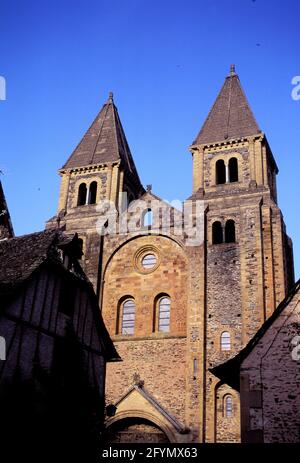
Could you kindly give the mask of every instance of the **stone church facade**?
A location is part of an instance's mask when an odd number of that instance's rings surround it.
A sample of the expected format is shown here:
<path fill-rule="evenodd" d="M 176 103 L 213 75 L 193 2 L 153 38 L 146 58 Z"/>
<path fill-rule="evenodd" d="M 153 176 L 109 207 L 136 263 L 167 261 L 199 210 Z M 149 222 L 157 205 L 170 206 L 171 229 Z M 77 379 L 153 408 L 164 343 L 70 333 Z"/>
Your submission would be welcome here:
<path fill-rule="evenodd" d="M 61 185 L 57 215 L 48 221 L 47 228 L 60 227 L 68 234 L 77 232 L 82 241 L 83 254 L 82 265 L 96 291 L 106 326 L 123 361 L 108 366 L 106 382 L 107 403 L 115 405 L 116 410 L 107 417 L 107 439 L 111 442 L 238 442 L 240 438 L 240 409 L 238 392 L 220 380 L 209 371 L 233 356 L 242 349 L 284 298 L 294 281 L 292 243 L 286 233 L 283 218 L 277 203 L 276 180 L 278 169 L 266 137 L 257 124 L 233 66 L 203 126 L 190 148 L 193 160 L 193 190 L 182 211 L 176 209 L 153 194 L 150 186 L 145 190 L 140 181 L 113 98 L 111 94 L 85 135 L 60 171 Z M 201 230 L 202 240 L 190 240 L 185 221 L 187 215 Z M 113 218 L 117 224 L 116 228 L 108 226 Z M 127 224 L 124 230 L 119 230 L 121 224 Z M 177 231 L 183 223 L 182 233 Z"/>
<path fill-rule="evenodd" d="M 222 364 L 217 365 L 212 371 L 219 378 L 224 381 L 240 393 L 241 411 L 241 439 L 243 443 L 299 443 L 300 439 L 300 370 L 299 366 L 300 354 L 300 280 L 297 281 L 286 297 L 243 349 L 239 353 Z"/>

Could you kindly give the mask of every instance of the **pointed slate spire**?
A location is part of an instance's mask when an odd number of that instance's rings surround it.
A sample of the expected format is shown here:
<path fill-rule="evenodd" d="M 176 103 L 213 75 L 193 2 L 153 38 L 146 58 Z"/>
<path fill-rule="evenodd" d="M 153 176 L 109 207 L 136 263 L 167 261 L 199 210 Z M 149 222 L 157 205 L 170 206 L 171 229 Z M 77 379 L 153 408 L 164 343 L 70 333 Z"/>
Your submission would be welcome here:
<path fill-rule="evenodd" d="M 10 216 L 5 197 L 1 182 L 0 180 L 0 240 L 14 237 L 14 233 L 13 228 L 11 221 Z"/>
<path fill-rule="evenodd" d="M 112 162 L 121 160 L 125 169 L 135 177 L 140 183 L 136 169 L 117 110 L 113 100 L 113 93 L 110 91 L 108 100 L 103 106 L 90 127 L 63 167 L 63 169 L 69 169 Z"/>
<path fill-rule="evenodd" d="M 253 114 L 242 87 L 238 76 L 235 71 L 235 65 L 230 65 L 230 74 L 226 77 L 225 82 L 207 118 L 196 139 L 193 144 L 203 144 L 226 141 L 226 140 L 255 135 L 261 132 Z"/>

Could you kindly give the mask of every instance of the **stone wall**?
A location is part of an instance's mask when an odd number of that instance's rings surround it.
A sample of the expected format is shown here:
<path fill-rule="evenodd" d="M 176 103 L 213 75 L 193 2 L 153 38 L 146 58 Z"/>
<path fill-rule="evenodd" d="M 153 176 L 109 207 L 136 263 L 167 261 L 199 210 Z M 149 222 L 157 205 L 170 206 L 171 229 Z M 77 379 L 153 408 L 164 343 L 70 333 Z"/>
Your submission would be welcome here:
<path fill-rule="evenodd" d="M 207 252 L 207 282 L 206 343 L 206 364 L 208 368 L 223 362 L 239 351 L 242 345 L 242 307 L 240 282 L 241 278 L 240 251 L 238 243 L 224 244 L 209 246 Z M 226 385 L 220 385 L 212 374 L 208 372 L 206 380 L 206 440 L 210 442 L 239 442 L 240 438 L 239 413 L 239 395 Z M 233 396 L 234 416 L 226 418 L 223 414 L 223 404 L 225 393 Z M 230 333 L 231 349 L 227 351 L 221 351 L 221 334 L 225 331 Z M 207 221 L 209 225 L 215 219 L 211 218 Z"/>
<path fill-rule="evenodd" d="M 161 444 L 166 443 L 170 443 L 167 437 L 161 429 L 146 420 L 134 418 L 132 419 L 126 419 L 122 420 L 115 425 L 110 427 L 107 431 L 105 441 L 111 444 L 120 443 L 157 443 Z"/>
<path fill-rule="evenodd" d="M 103 307 L 102 311 L 105 323 L 124 362 L 110 365 L 107 371 L 107 400 L 115 402 L 129 389 L 133 382 L 133 374 L 139 374 L 149 392 L 153 394 L 160 404 L 181 421 L 185 423 L 186 334 L 187 283 L 188 279 L 186 258 L 182 249 L 176 242 L 169 238 L 158 236 L 139 236 L 122 244 L 105 266 L 103 296 Z M 121 308 L 119 303 L 129 296 L 135 300 L 136 310 L 134 335 L 122 335 L 118 329 L 118 312 Z M 158 314 L 156 305 L 157 297 L 161 294 L 167 294 L 171 300 L 170 332 L 158 332 L 156 320 Z M 153 272 L 146 273 L 139 267 L 139 252 L 145 248 L 155 253 L 158 259 L 159 264 Z M 116 245 L 114 238 L 112 245 Z"/>
<path fill-rule="evenodd" d="M 117 334 L 118 310 L 122 310 L 120 303 L 124 297 L 134 298 L 136 306 L 135 333 L 136 337 L 150 336 L 157 330 L 154 326 L 157 315 L 157 297 L 162 294 L 168 295 L 171 300 L 171 318 L 170 335 L 186 335 L 186 319 L 187 283 L 188 276 L 186 259 L 182 248 L 171 239 L 159 236 L 141 236 L 128 241 L 118 249 L 105 267 L 103 291 L 103 306 L 102 311 L 107 328 L 112 336 Z M 156 254 L 158 265 L 153 271 L 145 273 L 142 269 L 139 255 L 144 250 Z"/>
<path fill-rule="evenodd" d="M 170 338 L 158 339 L 158 336 L 151 339 L 144 339 L 115 342 L 115 346 L 123 361 L 115 363 L 110 363 L 107 367 L 106 390 L 106 403 L 114 403 L 118 400 L 127 392 L 134 382 L 133 375 L 138 374 L 144 382 L 145 387 L 165 409 L 182 423 L 185 423 L 185 390 L 186 366 L 185 362 L 186 350 L 186 338 Z"/>
<path fill-rule="evenodd" d="M 218 443 L 235 443 L 240 442 L 240 401 L 239 394 L 235 391 L 225 384 L 217 384 L 215 390 L 216 409 L 215 426 L 215 433 L 216 431 L 215 440 Z M 229 396 L 232 400 L 232 404 L 233 404 L 231 416 L 227 416 L 226 411 L 226 400 Z"/>
<path fill-rule="evenodd" d="M 285 275 L 292 267 L 291 248 L 287 244 L 282 218 L 275 199 L 276 180 L 268 175 L 268 164 L 271 158 L 266 155 L 264 134 L 252 137 L 193 147 L 194 167 L 193 177 L 195 197 L 202 199 L 206 207 L 205 246 L 188 246 L 184 236 L 175 236 L 174 227 L 153 235 L 147 234 L 147 227 L 139 227 L 142 219 L 136 219 L 137 231 L 115 234 L 101 238 L 95 229 L 99 213 L 95 205 L 77 206 L 78 188 L 81 182 L 99 181 L 97 201 L 104 197 L 118 203 L 118 194 L 124 190 L 136 197 L 140 193 L 120 164 L 115 163 L 76 169 L 63 173 L 59 210 L 67 208 L 67 214 L 61 218 L 60 224 L 69 234 L 77 232 L 83 240 L 84 255 L 81 262 L 99 297 L 99 302 L 106 325 L 122 358 L 122 363 L 109 365 L 107 375 L 107 400 L 115 403 L 133 385 L 133 375 L 138 374 L 157 401 L 191 430 L 187 440 L 197 442 L 206 441 L 235 442 L 239 441 L 239 397 L 234 391 L 222 384 L 209 372 L 210 368 L 236 354 L 250 339 L 284 296 L 289 279 Z M 218 159 L 223 159 L 227 165 L 231 157 L 237 157 L 239 164 L 238 182 L 216 185 L 215 164 Z M 223 226 L 230 219 L 235 221 L 237 242 L 212 246 L 212 222 L 219 219 Z M 163 295 L 171 297 L 171 314 L 170 333 L 157 332 L 157 299 Z M 121 334 L 122 304 L 127 297 L 133 298 L 136 306 L 135 331 L 131 336 Z M 234 418 L 224 420 L 221 403 L 225 393 L 234 396 Z M 141 255 L 148 250 L 156 255 L 158 264 L 153 271 L 144 272 L 141 266 Z M 223 331 L 231 333 L 231 350 L 222 352 L 220 348 L 220 337 Z M 163 203 L 148 191 L 142 198 L 147 202 L 155 198 L 159 209 Z M 57 226 L 55 217 L 47 225 Z M 129 206 L 130 219 L 134 215 Z M 161 211 L 158 216 L 161 222 Z"/>
<path fill-rule="evenodd" d="M 300 334 L 300 297 L 299 289 L 297 293 L 269 328 L 243 363 L 241 367 L 241 393 L 242 415 L 242 438 L 244 442 L 262 442 L 269 443 L 274 442 L 291 443 L 300 441 L 300 354 L 298 338 Z"/>

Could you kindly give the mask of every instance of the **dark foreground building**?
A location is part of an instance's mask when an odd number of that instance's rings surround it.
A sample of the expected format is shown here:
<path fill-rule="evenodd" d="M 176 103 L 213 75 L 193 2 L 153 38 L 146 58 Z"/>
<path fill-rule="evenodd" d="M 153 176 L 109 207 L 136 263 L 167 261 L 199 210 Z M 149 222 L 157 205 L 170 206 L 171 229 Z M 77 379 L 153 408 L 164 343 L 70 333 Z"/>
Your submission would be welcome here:
<path fill-rule="evenodd" d="M 240 391 L 241 407 L 241 432 L 242 442 L 249 443 L 300 443 L 300 279 L 269 319 L 267 320 L 248 344 L 236 357 L 213 369 L 214 373 L 222 380 L 235 389 Z"/>
<path fill-rule="evenodd" d="M 67 237 L 56 229 L 15 238 L 2 240 L 0 246 L 0 335 L 6 344 L 6 360 L 0 361 L 1 449 L 8 441 L 10 453 L 17 449 L 26 454 L 35 454 L 41 447 L 47 454 L 52 450 L 56 455 L 71 455 L 83 451 L 86 456 L 92 454 L 100 440 L 104 415 L 104 393 L 106 362 L 120 359 L 104 325 L 93 288 L 76 260 L 81 257 L 80 241 L 77 236 Z"/>

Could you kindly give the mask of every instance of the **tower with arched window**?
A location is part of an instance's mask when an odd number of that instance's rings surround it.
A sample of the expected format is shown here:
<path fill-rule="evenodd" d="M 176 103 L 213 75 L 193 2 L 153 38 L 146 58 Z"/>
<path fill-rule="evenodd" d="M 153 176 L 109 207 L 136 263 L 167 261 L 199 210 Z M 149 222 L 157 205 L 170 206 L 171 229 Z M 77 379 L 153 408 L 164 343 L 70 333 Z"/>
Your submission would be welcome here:
<path fill-rule="evenodd" d="M 189 200 L 194 207 L 197 201 L 201 202 L 203 240 L 197 244 L 191 244 L 186 233 L 179 236 L 175 228 L 184 222 L 184 214 L 153 194 L 150 185 L 145 192 L 140 180 L 113 99 L 111 95 L 75 150 L 59 172 L 62 178 L 58 214 L 48 222 L 48 227 L 62 227 L 68 235 L 77 232 L 82 242 L 82 264 L 97 293 L 105 324 L 123 361 L 108 366 L 106 378 L 107 403 L 114 406 L 115 414 L 106 418 L 107 438 L 110 442 L 129 440 L 135 442 L 238 442 L 240 438 L 239 393 L 218 380 L 211 371 L 214 366 L 237 354 L 249 340 L 284 297 L 293 280 L 292 248 L 277 201 L 276 184 L 277 166 L 266 137 L 256 121 L 234 68 L 230 72 L 206 120 L 190 148 L 193 156 L 193 193 Z M 97 232 L 98 206 L 102 199 L 111 201 L 117 208 L 116 221 L 131 220 L 131 229 L 123 233 L 111 232 L 102 237 Z M 139 198 L 145 202 L 138 220 L 134 215 L 135 200 Z M 196 208 L 191 207 L 191 223 L 196 219 Z M 127 192 L 127 202 L 122 199 L 121 192 Z M 168 216 L 168 227 L 164 226 L 164 218 Z M 152 158 L 159 168 L 159 158 Z"/>
<path fill-rule="evenodd" d="M 207 352 L 206 366 L 215 364 L 236 353 L 246 344 L 284 297 L 293 280 L 293 272 L 291 242 L 286 234 L 281 212 L 277 203 L 276 180 L 278 169 L 266 136 L 257 123 L 241 85 L 233 65 L 208 116 L 190 149 L 193 156 L 193 196 L 206 203 L 206 250 Z M 237 400 L 236 395 L 223 385 L 220 394 L 217 384 L 218 380 L 209 372 L 207 376 L 206 395 L 211 404 L 216 403 L 216 395 L 220 397 L 220 404 L 224 403 L 228 419 L 224 419 L 224 413 L 219 415 L 211 409 L 206 411 L 207 420 L 206 435 L 208 440 L 226 441 L 226 430 L 239 434 L 239 424 L 236 420 L 230 419 Z M 214 414 L 215 429 L 208 424 Z"/>
<path fill-rule="evenodd" d="M 96 224 L 100 213 L 97 208 L 102 201 L 111 201 L 120 212 L 126 204 L 140 197 L 144 190 L 141 184 L 119 116 L 117 108 L 114 103 L 112 92 L 108 99 L 79 143 L 63 166 L 59 171 L 61 178 L 61 185 L 57 215 L 47 223 L 47 227 L 61 226 L 67 233 L 78 232 L 82 240 L 84 255 L 81 263 L 96 289 L 98 284 L 95 268 L 100 265 L 101 255 L 101 241 L 96 229 Z M 89 259 L 86 255 L 87 249 L 93 249 L 93 260 Z"/>

